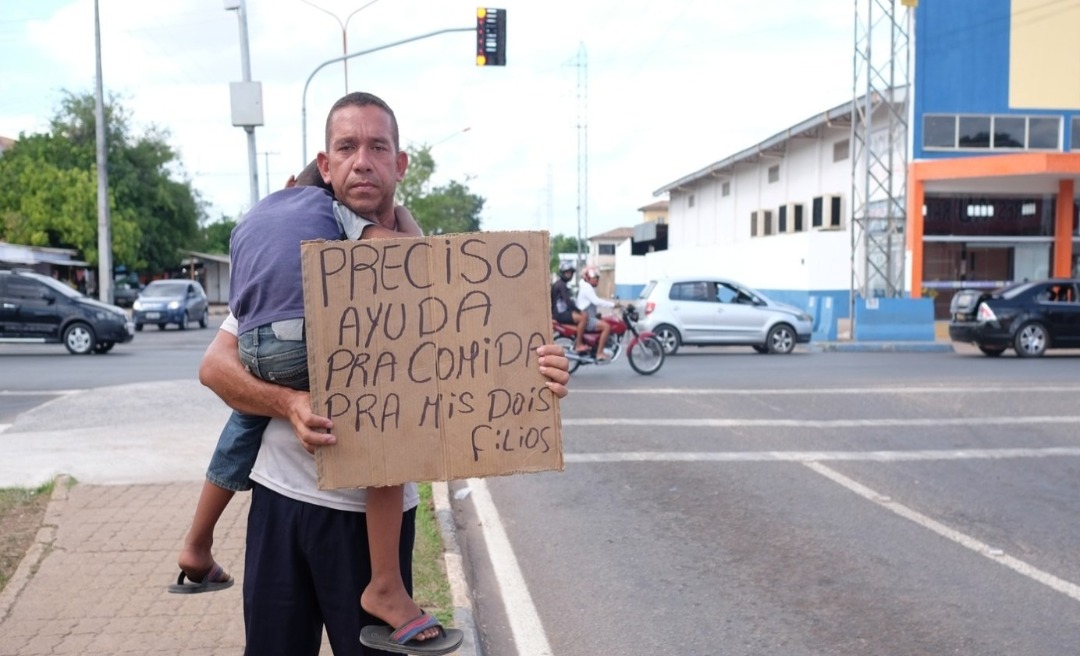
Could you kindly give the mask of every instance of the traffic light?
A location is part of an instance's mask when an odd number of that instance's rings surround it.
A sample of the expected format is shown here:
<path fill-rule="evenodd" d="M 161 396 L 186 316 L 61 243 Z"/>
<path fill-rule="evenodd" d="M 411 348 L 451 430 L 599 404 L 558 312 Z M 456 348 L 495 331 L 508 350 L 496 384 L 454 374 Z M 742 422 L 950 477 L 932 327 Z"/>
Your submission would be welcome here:
<path fill-rule="evenodd" d="M 504 66 L 506 62 L 505 54 L 506 38 L 506 13 L 504 9 L 492 8 L 478 8 L 476 34 L 477 41 L 476 62 L 478 66 Z"/>

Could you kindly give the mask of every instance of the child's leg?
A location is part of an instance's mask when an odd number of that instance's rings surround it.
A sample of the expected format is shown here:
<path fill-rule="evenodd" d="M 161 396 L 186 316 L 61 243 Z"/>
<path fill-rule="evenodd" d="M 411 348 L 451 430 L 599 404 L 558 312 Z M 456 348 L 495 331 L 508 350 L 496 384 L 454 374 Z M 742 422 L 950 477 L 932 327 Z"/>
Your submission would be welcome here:
<path fill-rule="evenodd" d="M 190 527 L 178 559 L 179 566 L 191 581 L 202 582 L 215 564 L 212 554 L 213 535 L 216 523 L 236 492 L 220 487 L 207 480 L 204 483 Z"/>
<path fill-rule="evenodd" d="M 216 523 L 236 491 L 250 489 L 249 474 L 256 459 L 263 431 L 268 422 L 269 418 L 233 412 L 220 436 L 207 471 L 207 479 L 202 489 L 191 525 L 178 559 L 178 564 L 190 580 L 200 583 L 216 564 L 211 553 Z M 222 572 L 218 578 L 227 579 L 228 575 Z"/>
<path fill-rule="evenodd" d="M 401 575 L 398 553 L 403 509 L 404 487 L 399 485 L 384 487 L 367 487 L 366 520 L 372 576 L 361 597 L 361 605 L 365 611 L 381 619 L 392 627 L 398 627 L 420 615 L 422 611 L 406 591 Z M 421 640 L 439 636 L 437 629 L 429 629 L 416 637 Z"/>

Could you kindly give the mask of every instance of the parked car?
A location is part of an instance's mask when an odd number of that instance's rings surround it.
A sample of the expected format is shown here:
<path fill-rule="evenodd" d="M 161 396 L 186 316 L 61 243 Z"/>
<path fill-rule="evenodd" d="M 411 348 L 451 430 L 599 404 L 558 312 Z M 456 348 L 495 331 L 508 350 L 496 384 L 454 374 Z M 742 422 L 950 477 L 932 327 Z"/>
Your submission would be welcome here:
<path fill-rule="evenodd" d="M 142 290 L 132 306 L 135 330 L 140 332 L 145 324 L 155 324 L 162 330 L 169 324 L 176 324 L 180 330 L 186 330 L 194 319 L 202 329 L 208 326 L 209 306 L 207 297 L 201 284 L 194 280 L 178 279 L 152 281 Z"/>
<path fill-rule="evenodd" d="M 812 317 L 801 309 L 773 301 L 763 294 L 730 279 L 707 277 L 675 277 L 650 281 L 639 296 L 645 314 L 639 325 L 642 329 L 656 333 L 668 355 L 674 354 L 684 345 L 704 346 L 715 345 L 749 345 L 760 353 L 790 353 L 797 344 L 810 342 L 812 330 Z"/>
<path fill-rule="evenodd" d="M 0 342 L 47 343 L 63 343 L 71 354 L 106 353 L 116 344 L 132 341 L 134 334 L 133 324 L 123 309 L 89 298 L 62 282 L 29 270 L 9 269 L 0 271 Z"/>
<path fill-rule="evenodd" d="M 975 344 L 987 356 L 998 356 L 1011 347 L 1019 357 L 1036 357 L 1053 348 L 1080 348 L 1080 280 L 1061 278 L 1019 283 L 992 291 L 965 289 L 958 291 L 951 300 L 949 334 L 952 341 Z"/>

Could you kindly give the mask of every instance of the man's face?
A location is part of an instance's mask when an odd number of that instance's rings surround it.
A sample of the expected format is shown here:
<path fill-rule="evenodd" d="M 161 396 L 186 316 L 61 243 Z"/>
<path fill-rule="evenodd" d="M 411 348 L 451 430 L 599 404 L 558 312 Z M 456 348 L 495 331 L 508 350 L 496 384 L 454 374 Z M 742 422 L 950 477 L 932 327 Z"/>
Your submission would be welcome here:
<path fill-rule="evenodd" d="M 598 285 L 599 281 L 599 277 L 597 276 L 590 276 L 585 278 L 588 283 L 594 287 Z"/>
<path fill-rule="evenodd" d="M 397 183 L 403 178 L 408 162 L 407 154 L 395 150 L 391 119 L 387 113 L 377 106 L 347 106 L 337 110 L 330 119 L 328 151 L 318 153 L 318 166 L 324 180 L 332 186 L 337 200 L 366 218 L 379 221 L 388 227 L 393 227 L 394 197 Z"/>

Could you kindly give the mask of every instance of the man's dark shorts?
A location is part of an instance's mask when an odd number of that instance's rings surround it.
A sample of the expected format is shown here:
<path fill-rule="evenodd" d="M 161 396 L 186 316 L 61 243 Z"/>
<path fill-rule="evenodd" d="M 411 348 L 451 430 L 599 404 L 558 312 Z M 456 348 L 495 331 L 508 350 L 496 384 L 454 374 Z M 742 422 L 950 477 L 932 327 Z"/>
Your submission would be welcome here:
<path fill-rule="evenodd" d="M 574 324 L 576 323 L 573 317 L 573 312 L 570 310 L 565 310 L 565 311 L 557 313 L 553 317 L 556 323 L 565 324 Z"/>

